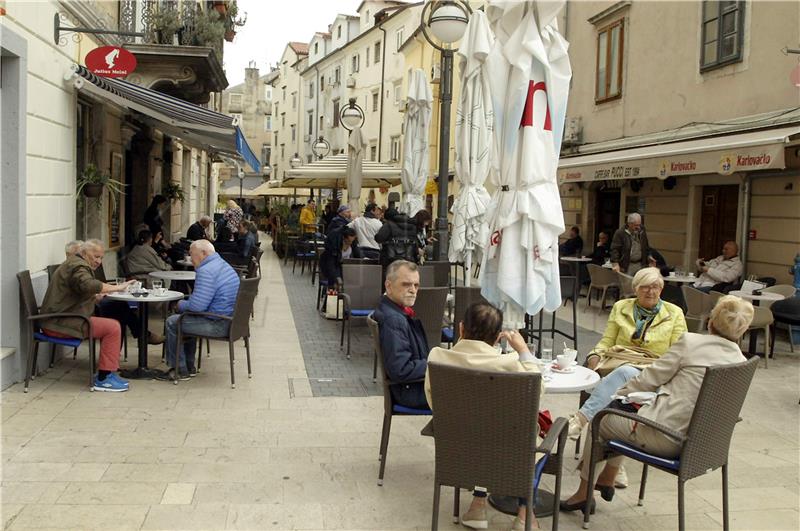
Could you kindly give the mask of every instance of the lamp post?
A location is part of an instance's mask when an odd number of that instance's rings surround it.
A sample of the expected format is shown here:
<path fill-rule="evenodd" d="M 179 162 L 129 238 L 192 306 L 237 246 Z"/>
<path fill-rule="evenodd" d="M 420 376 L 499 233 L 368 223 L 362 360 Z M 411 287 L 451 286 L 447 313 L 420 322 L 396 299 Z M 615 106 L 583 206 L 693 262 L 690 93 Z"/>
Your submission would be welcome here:
<path fill-rule="evenodd" d="M 330 151 L 330 145 L 321 135 L 317 141 L 312 147 L 312 150 L 317 157 L 318 160 L 322 160 Z"/>
<path fill-rule="evenodd" d="M 297 153 L 296 152 L 290 161 L 290 165 L 293 169 L 298 167 L 302 164 L 302 160 L 299 158 L 299 154 Z"/>
<path fill-rule="evenodd" d="M 244 171 L 244 169 L 238 163 L 236 164 L 238 177 L 240 181 L 240 197 L 239 206 L 242 207 L 243 203 L 243 180 L 245 176 Z"/>
<path fill-rule="evenodd" d="M 355 127 L 359 127 L 363 126 L 365 119 L 364 111 L 356 102 L 356 98 L 350 98 L 348 104 L 340 110 L 340 121 L 345 129 L 350 133 Z"/>
<path fill-rule="evenodd" d="M 430 0 L 425 5 L 421 14 L 421 30 L 426 40 L 441 53 L 440 104 L 440 122 L 438 172 L 438 203 L 436 224 L 437 240 L 438 238 L 436 254 L 438 260 L 448 260 L 448 182 L 449 160 L 450 122 L 452 94 L 453 50 L 451 45 L 462 38 L 472 11 L 466 2 L 449 0 Z M 450 45 L 445 47 L 432 40 L 429 30 L 441 44 Z"/>

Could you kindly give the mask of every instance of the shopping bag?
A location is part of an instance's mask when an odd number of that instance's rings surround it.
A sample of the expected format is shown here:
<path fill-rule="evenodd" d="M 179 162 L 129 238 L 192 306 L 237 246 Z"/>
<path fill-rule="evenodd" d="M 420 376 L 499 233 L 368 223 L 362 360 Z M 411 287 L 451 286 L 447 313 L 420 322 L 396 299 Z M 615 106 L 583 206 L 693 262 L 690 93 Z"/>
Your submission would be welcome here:
<path fill-rule="evenodd" d="M 328 290 L 326 297 L 325 318 L 328 319 L 339 320 L 343 318 L 344 309 L 343 308 L 343 300 L 338 299 L 338 293 L 334 290 Z"/>

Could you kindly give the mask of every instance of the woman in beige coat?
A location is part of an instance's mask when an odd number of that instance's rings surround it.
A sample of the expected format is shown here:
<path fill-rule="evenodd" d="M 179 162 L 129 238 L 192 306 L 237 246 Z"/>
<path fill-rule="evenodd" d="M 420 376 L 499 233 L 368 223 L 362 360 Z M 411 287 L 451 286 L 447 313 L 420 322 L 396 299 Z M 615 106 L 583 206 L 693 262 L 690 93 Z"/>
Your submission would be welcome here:
<path fill-rule="evenodd" d="M 654 402 L 641 406 L 637 413 L 681 433 L 686 434 L 707 367 L 735 363 L 745 361 L 737 342 L 747 330 L 752 320 L 754 312 L 752 304 L 734 296 L 721 297 L 711 313 L 708 325 L 709 335 L 687 333 L 662 356 L 616 391 L 616 395 L 625 396 L 633 392 L 649 391 L 658 393 Z M 610 415 L 604 418 L 600 424 L 600 438 L 607 440 L 620 440 L 638 447 L 652 454 L 667 458 L 675 458 L 680 452 L 680 444 L 662 433 L 623 417 Z M 589 464 L 588 459 L 592 441 L 591 430 L 586 438 L 580 486 L 570 499 L 561 502 L 561 509 L 565 511 L 583 510 L 585 504 Z M 624 457 L 618 456 L 608 460 L 595 485 L 595 490 L 599 490 L 603 499 L 611 501 L 614 494 L 614 480 Z"/>

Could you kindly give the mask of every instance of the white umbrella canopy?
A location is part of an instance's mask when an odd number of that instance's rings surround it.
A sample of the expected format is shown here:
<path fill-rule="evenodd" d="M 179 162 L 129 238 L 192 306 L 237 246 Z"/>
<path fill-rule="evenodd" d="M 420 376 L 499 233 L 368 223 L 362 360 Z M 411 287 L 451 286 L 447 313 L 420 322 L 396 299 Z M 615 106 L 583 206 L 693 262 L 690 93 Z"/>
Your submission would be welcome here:
<path fill-rule="evenodd" d="M 486 11 L 497 39 L 488 60 L 495 117 L 495 150 L 493 183 L 497 186 L 487 216 L 491 233 L 481 269 L 482 295 L 503 309 L 506 328 L 522 328 L 525 314 L 533 315 L 542 310 L 555 311 L 561 302 L 558 262 L 558 235 L 565 230 L 556 178 L 556 173 L 571 71 L 567 54 L 567 43 L 557 31 L 555 17 L 565 2 L 542 2 L 540 11 L 538 1 L 508 2 L 494 0 Z"/>
<path fill-rule="evenodd" d="M 424 201 L 423 197 L 429 170 L 429 132 L 432 100 L 431 90 L 423 69 L 415 69 L 410 74 L 408 87 L 407 104 L 404 128 L 405 132 L 403 152 L 403 163 L 401 176 L 403 192 L 403 196 L 399 209 L 411 217 L 424 207 Z"/>
<path fill-rule="evenodd" d="M 347 179 L 348 204 L 354 213 L 360 210 L 359 200 L 361 193 L 363 174 L 362 160 L 365 148 L 365 143 L 360 126 L 356 126 L 351 130 L 348 140 Z"/>
<path fill-rule="evenodd" d="M 471 269 L 474 251 L 480 253 L 486 242 L 488 229 L 484 221 L 484 216 L 491 199 L 484 185 L 490 171 L 494 120 L 489 81 L 485 62 L 495 40 L 483 11 L 475 11 L 469 21 L 459 50 L 461 91 L 455 126 L 455 176 L 461 186 L 452 208 L 453 222 L 448 256 L 451 262 L 463 262 L 467 272 Z"/>

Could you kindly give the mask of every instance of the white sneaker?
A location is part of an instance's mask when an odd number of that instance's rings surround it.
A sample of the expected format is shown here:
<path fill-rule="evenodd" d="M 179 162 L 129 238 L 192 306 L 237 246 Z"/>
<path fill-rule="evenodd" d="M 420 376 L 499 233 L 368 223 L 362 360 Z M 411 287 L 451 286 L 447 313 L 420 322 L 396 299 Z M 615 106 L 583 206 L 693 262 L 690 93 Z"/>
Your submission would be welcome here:
<path fill-rule="evenodd" d="M 572 440 L 577 440 L 580 436 L 582 432 L 584 425 L 581 420 L 582 418 L 578 414 L 574 414 L 569 417 L 568 424 L 568 438 Z"/>
<path fill-rule="evenodd" d="M 615 488 L 623 489 L 629 486 L 627 474 L 624 466 L 620 466 L 617 473 L 615 478 L 614 483 Z"/>
<path fill-rule="evenodd" d="M 487 529 L 488 527 L 487 511 L 485 507 L 480 508 L 471 509 L 462 515 L 461 520 L 462 525 L 474 529 Z"/>
<path fill-rule="evenodd" d="M 511 531 L 524 531 L 525 529 L 525 522 L 520 519 L 519 517 L 515 517 Z M 533 525 L 532 524 L 531 529 L 535 530 L 537 529 L 541 529 L 538 525 Z"/>

